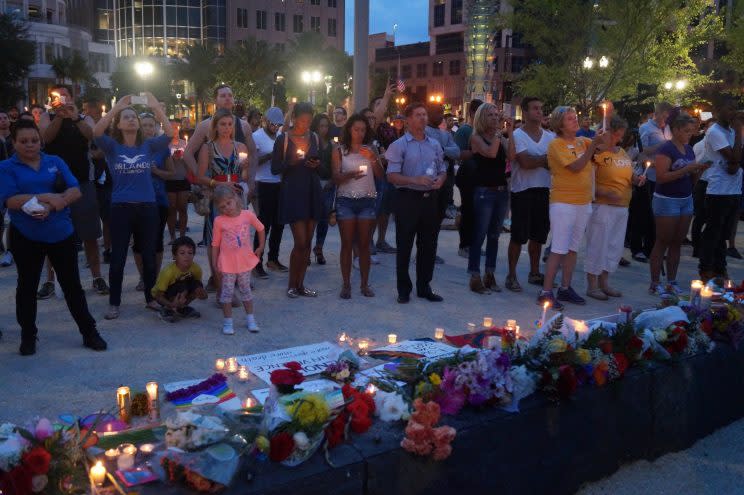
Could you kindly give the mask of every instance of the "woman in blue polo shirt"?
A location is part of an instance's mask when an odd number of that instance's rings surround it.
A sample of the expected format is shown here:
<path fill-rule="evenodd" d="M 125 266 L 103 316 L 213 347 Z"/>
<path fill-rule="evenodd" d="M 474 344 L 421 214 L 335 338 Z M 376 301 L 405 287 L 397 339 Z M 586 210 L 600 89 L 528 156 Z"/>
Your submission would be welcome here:
<path fill-rule="evenodd" d="M 124 96 L 94 127 L 95 144 L 105 153 L 113 184 L 110 223 L 112 250 L 109 274 L 110 296 L 110 308 L 103 318 L 114 319 L 119 318 L 123 277 L 129 243 L 133 233 L 137 239 L 142 257 L 144 292 L 147 308 L 157 310 L 159 306 L 150 293 L 156 278 L 156 246 L 159 217 L 151 170 L 159 155 L 167 150 L 173 130 L 157 99 L 151 93 L 147 93 L 147 107 L 152 108 L 155 118 L 163 125 L 164 135 L 144 140 L 138 114 L 130 105 L 132 96 Z M 105 130 L 111 126 L 111 136 L 105 135 Z"/>
<path fill-rule="evenodd" d="M 77 324 L 85 346 L 98 351 L 106 350 L 107 345 L 97 331 L 95 321 L 89 312 L 84 292 L 81 286 L 77 258 L 77 251 L 73 238 L 73 228 L 68 205 L 81 197 L 77 181 L 64 161 L 58 157 L 41 153 L 41 135 L 33 121 L 20 120 L 12 127 L 11 136 L 16 152 L 11 158 L 0 163 L 0 203 L 8 208 L 11 220 L 10 245 L 18 271 L 16 298 L 16 316 L 21 329 L 20 355 L 31 355 L 35 353 L 38 330 L 36 326 L 37 305 L 36 292 L 46 256 L 49 260 L 56 273 L 70 312 Z"/>

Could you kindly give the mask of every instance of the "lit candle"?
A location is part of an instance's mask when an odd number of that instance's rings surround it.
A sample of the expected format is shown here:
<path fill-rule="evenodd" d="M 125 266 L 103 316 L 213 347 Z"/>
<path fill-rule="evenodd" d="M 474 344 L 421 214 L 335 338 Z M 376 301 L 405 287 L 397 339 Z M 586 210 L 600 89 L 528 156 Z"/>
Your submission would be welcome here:
<path fill-rule="evenodd" d="M 129 387 L 122 386 L 117 389 L 117 405 L 118 407 L 120 420 L 125 422 L 129 422 L 130 418 L 131 406 L 131 396 Z"/>
<path fill-rule="evenodd" d="M 228 373 L 236 373 L 238 370 L 238 365 L 237 360 L 235 357 L 231 357 L 227 359 L 226 364 L 226 369 Z"/>
<path fill-rule="evenodd" d="M 186 142 L 187 144 L 189 139 L 189 138 L 188 134 L 184 134 L 184 139 Z"/>
<path fill-rule="evenodd" d="M 370 395 L 375 395 L 378 389 L 374 384 L 370 383 L 371 384 L 368 384 L 365 390 L 366 393 Z"/>
<path fill-rule="evenodd" d="M 690 299 L 690 304 L 699 304 L 699 299 L 701 290 L 704 286 L 702 280 L 691 280 Z"/>
<path fill-rule="evenodd" d="M 256 406 L 256 402 L 254 398 L 249 397 L 245 399 L 244 406 L 247 409 L 249 409 Z"/>
<path fill-rule="evenodd" d="M 369 346 L 369 341 L 366 339 L 362 339 L 358 341 L 358 344 L 359 354 L 366 354 L 368 350 Z"/>
<path fill-rule="evenodd" d="M 602 129 L 604 132 L 607 128 L 607 103 L 603 103 L 601 104 L 603 117 L 602 118 Z"/>
<path fill-rule="evenodd" d="M 651 163 L 650 161 L 646 161 L 644 171 L 642 175 L 643 176 L 645 177 L 647 174 L 647 172 L 651 165 Z"/>
<path fill-rule="evenodd" d="M 238 370 L 238 380 L 242 382 L 248 381 L 250 376 L 248 371 L 246 367 L 244 366 L 240 366 Z"/>
<path fill-rule="evenodd" d="M 114 448 L 106 450 L 104 454 L 107 462 L 108 462 L 111 467 L 115 466 L 116 459 L 118 458 L 119 454 L 119 453 L 118 449 Z"/>
<path fill-rule="evenodd" d="M 578 336 L 580 336 L 588 332 L 588 327 L 584 321 L 576 321 L 574 327 L 574 329 Z"/>
<path fill-rule="evenodd" d="M 734 284 L 733 280 L 729 279 L 727 279 L 724 284 L 724 289 L 728 292 L 733 291 L 734 289 Z"/>
<path fill-rule="evenodd" d="M 509 319 L 506 323 L 506 328 L 512 330 L 516 328 L 517 327 L 516 322 L 517 321 L 513 319 Z"/>
<path fill-rule="evenodd" d="M 117 469 L 121 471 L 130 469 L 134 467 L 135 455 L 137 451 L 137 447 L 132 444 L 124 444 L 119 447 L 120 454 L 117 460 Z"/>
<path fill-rule="evenodd" d="M 215 362 L 215 369 L 218 371 L 223 371 L 225 368 L 225 360 L 220 358 L 217 358 Z"/>
<path fill-rule="evenodd" d="M 240 163 L 244 163 L 247 159 L 248 157 L 248 153 L 246 152 L 239 152 L 238 155 Z"/>
<path fill-rule="evenodd" d="M 395 334 L 388 334 L 388 338 L 387 336 L 388 342 L 390 344 L 395 344 L 397 341 L 397 335 Z"/>
<path fill-rule="evenodd" d="M 436 340 L 442 340 L 444 337 L 445 332 L 443 328 L 440 327 L 436 327 L 434 332 L 434 336 Z"/>
<path fill-rule="evenodd" d="M 146 389 L 148 397 L 148 405 L 149 417 L 150 421 L 157 421 L 159 418 L 159 406 L 158 387 L 158 383 L 154 381 L 146 383 Z"/>
<path fill-rule="evenodd" d="M 346 333 L 345 332 L 341 334 L 338 339 L 340 345 L 342 345 L 342 346 L 348 343 L 349 339 Z"/>
<path fill-rule="evenodd" d="M 360 165 L 359 167 L 359 171 L 365 175 L 367 174 L 368 166 L 366 165 Z"/>
<path fill-rule="evenodd" d="M 551 305 L 549 301 L 545 301 L 543 304 L 543 310 L 542 315 L 540 321 L 540 326 L 542 327 L 545 323 L 547 310 L 550 306 Z"/>
<path fill-rule="evenodd" d="M 700 308 L 706 308 L 710 307 L 711 301 L 713 294 L 712 288 L 708 286 L 704 286 L 700 291 Z"/>
<path fill-rule="evenodd" d="M 297 149 L 296 152 L 296 154 L 299 159 L 303 159 L 305 157 L 305 153 L 304 150 L 300 149 Z"/>
<path fill-rule="evenodd" d="M 519 325 L 515 325 L 514 329 L 515 333 L 515 336 L 517 339 L 520 335 L 520 327 Z"/>
<path fill-rule="evenodd" d="M 105 480 L 107 471 L 105 466 L 103 465 L 101 461 L 97 461 L 95 465 L 91 467 L 90 472 L 90 476 L 93 483 L 97 486 L 101 486 Z"/>
<path fill-rule="evenodd" d="M 146 444 L 142 444 L 139 448 L 139 451 L 144 454 L 147 455 L 151 454 L 154 450 L 155 446 L 151 443 L 144 443 Z"/>
<path fill-rule="evenodd" d="M 475 333 L 476 329 L 476 327 L 475 323 L 469 323 L 467 324 L 468 332 L 471 333 Z"/>
<path fill-rule="evenodd" d="M 337 136 L 333 138 L 333 142 L 336 144 L 338 144 L 339 140 L 339 139 Z"/>
<path fill-rule="evenodd" d="M 486 328 L 491 328 L 493 325 L 493 321 L 492 317 L 484 317 L 483 320 L 483 327 Z"/>

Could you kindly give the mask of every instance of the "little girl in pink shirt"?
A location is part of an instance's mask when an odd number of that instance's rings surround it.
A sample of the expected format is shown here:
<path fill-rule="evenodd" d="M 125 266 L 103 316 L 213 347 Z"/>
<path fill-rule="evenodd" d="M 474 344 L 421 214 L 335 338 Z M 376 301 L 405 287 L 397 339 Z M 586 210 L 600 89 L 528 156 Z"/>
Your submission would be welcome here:
<path fill-rule="evenodd" d="M 264 227 L 253 212 L 241 209 L 241 202 L 233 187 L 221 185 L 214 190 L 213 201 L 220 214 L 213 222 L 212 257 L 213 269 L 218 278 L 218 285 L 221 289 L 219 300 L 222 305 L 224 314 L 223 333 L 227 335 L 234 334 L 232 314 L 232 303 L 236 282 L 239 289 L 246 313 L 246 326 L 250 332 L 258 332 L 259 328 L 254 318 L 252 296 L 250 285 L 250 275 L 264 249 L 265 238 Z M 252 244 L 250 230 L 251 225 L 258 232 L 259 244 L 255 252 L 251 248 Z"/>

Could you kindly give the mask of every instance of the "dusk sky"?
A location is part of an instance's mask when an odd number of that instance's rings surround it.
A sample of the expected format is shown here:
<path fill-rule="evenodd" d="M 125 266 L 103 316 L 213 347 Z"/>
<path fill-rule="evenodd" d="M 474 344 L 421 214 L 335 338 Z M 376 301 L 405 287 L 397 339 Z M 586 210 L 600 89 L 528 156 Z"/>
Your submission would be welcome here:
<path fill-rule="evenodd" d="M 396 35 L 396 44 L 405 44 L 428 40 L 428 30 L 427 26 L 428 16 L 428 0 L 370 0 L 370 23 L 369 34 L 387 32 L 392 34 L 394 24 L 398 23 L 398 29 Z M 346 0 L 346 19 L 345 48 L 348 53 L 353 53 L 354 4 L 354 0 Z"/>

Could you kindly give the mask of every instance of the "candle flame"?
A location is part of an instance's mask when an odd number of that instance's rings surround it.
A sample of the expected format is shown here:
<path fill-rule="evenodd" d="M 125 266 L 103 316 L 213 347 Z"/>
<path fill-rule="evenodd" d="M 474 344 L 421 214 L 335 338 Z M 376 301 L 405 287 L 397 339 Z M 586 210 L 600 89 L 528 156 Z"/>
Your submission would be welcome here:
<path fill-rule="evenodd" d="M 366 393 L 370 395 L 374 395 L 377 391 L 379 389 L 375 385 L 370 383 L 366 388 Z"/>
<path fill-rule="evenodd" d="M 546 310 L 550 307 L 551 303 L 549 301 L 545 301 L 543 304 L 543 309 Z"/>

